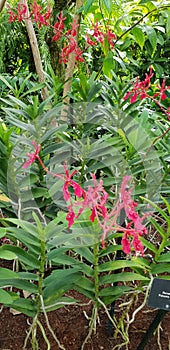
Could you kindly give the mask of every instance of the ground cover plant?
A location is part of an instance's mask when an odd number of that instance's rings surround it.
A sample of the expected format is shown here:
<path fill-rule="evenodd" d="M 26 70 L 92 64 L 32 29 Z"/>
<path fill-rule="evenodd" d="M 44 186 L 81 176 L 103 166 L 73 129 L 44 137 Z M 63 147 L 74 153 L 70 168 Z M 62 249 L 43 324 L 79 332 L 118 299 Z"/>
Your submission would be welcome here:
<path fill-rule="evenodd" d="M 131 349 L 129 330 L 137 315 L 145 307 L 153 277 L 169 279 L 170 257 L 169 251 L 170 221 L 170 206 L 169 202 L 170 182 L 169 164 L 170 98 L 169 58 L 170 8 L 167 1 L 85 1 L 77 0 L 75 4 L 48 2 L 4 2 L 0 3 L 2 48 L 0 59 L 0 99 L 1 103 L 0 148 L 0 199 L 1 203 L 0 252 L 1 265 L 0 272 L 0 301 L 3 313 L 4 308 L 16 311 L 29 317 L 29 325 L 21 348 L 41 349 L 40 332 L 47 349 L 52 349 L 52 341 L 56 349 L 65 349 L 64 340 L 55 333 L 49 318 L 52 312 L 69 307 L 80 307 L 85 310 L 91 304 L 87 331 L 78 347 L 84 350 L 97 330 L 101 312 L 107 316 L 109 336 L 119 337 L 119 343 L 114 345 L 113 349 Z M 116 304 L 123 297 L 125 302 L 122 316 L 116 317 Z M 161 350 L 160 330 L 158 326 L 158 345 Z M 14 45 L 10 48 L 12 32 Z M 138 299 L 141 295 L 143 299 L 139 306 Z"/>

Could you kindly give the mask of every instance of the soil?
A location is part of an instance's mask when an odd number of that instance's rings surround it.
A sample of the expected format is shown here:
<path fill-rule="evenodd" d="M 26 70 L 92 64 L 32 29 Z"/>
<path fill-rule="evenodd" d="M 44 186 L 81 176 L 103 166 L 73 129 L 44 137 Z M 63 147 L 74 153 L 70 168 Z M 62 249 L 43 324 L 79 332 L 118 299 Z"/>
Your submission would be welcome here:
<path fill-rule="evenodd" d="M 73 305 L 62 308 L 52 312 L 48 313 L 49 322 L 55 334 L 66 350 L 81 350 L 82 344 L 88 333 L 89 325 L 89 321 L 86 317 L 91 315 L 92 303 L 89 304 L 85 297 L 74 291 L 71 290 L 69 294 L 80 300 L 80 302 L 87 305 Z M 134 322 L 130 325 L 128 333 L 129 337 L 129 343 L 127 346 L 123 345 L 123 340 L 119 333 L 116 335 L 116 329 L 113 327 L 111 336 L 108 335 L 108 318 L 103 308 L 99 312 L 99 324 L 97 324 L 96 334 L 93 334 L 84 347 L 84 350 L 112 350 L 116 349 L 129 350 L 136 350 L 139 344 L 150 324 L 153 320 L 157 312 L 158 311 L 145 306 L 136 316 Z M 22 314 L 13 315 L 8 308 L 2 308 L 0 318 L 0 350 L 7 350 L 11 349 L 16 350 L 22 350 L 26 333 L 29 328 L 30 319 Z M 144 349 L 147 350 L 166 350 L 170 349 L 170 313 L 167 312 L 162 321 L 161 326 L 147 344 Z M 41 321 L 46 331 L 46 334 L 50 342 L 51 350 L 59 350 L 59 348 L 49 331 L 46 325 L 43 315 L 42 314 Z M 115 316 L 117 320 L 122 316 L 122 308 L 120 304 L 126 300 L 121 299 L 116 302 L 115 309 Z M 38 335 L 39 349 L 43 350 L 47 349 L 47 345 L 44 340 L 40 330 L 38 330 Z M 141 304 L 143 296 L 140 296 L 137 303 L 129 310 L 129 314 L 131 317 L 133 311 Z M 31 350 L 32 348 L 30 343 L 28 343 L 27 350 Z M 118 347 L 118 344 L 122 345 L 122 347 Z M 123 323 L 126 327 L 126 322 Z"/>
<path fill-rule="evenodd" d="M 73 289 L 66 294 L 80 301 L 75 305 L 66 306 L 54 311 L 48 313 L 49 323 L 58 340 L 65 350 L 80 350 L 89 330 L 89 325 L 92 309 L 92 303 L 84 296 Z M 95 334 L 94 331 L 82 350 L 137 350 L 140 343 L 157 314 L 158 310 L 153 309 L 145 305 L 135 316 L 134 320 L 129 326 L 127 334 L 127 345 L 122 343 L 125 343 L 117 327 L 112 325 L 111 334 L 108 334 L 108 316 L 103 308 L 99 308 L 99 315 Z M 22 314 L 14 315 L 9 308 L 1 307 L 0 303 L 0 350 L 22 350 L 24 345 L 24 341 L 30 326 L 32 320 L 28 317 Z M 122 324 L 125 330 L 128 326 L 128 316 L 131 321 L 134 311 L 143 304 L 144 296 L 142 293 L 134 297 L 132 305 L 128 306 L 128 302 L 132 299 L 132 295 L 125 295 L 116 301 L 114 309 L 114 314 L 117 324 Z M 144 348 L 139 350 L 170 350 L 170 312 L 167 312 L 159 326 Z M 40 320 L 44 328 L 47 337 L 50 343 L 50 350 L 60 350 L 50 332 L 45 320 L 44 315 L 41 315 Z M 37 329 L 37 337 L 39 346 L 39 350 L 49 350 L 46 343 L 39 328 Z M 11 262 L 1 260 L 0 267 L 10 267 Z M 32 350 L 31 342 L 29 340 L 25 350 Z"/>

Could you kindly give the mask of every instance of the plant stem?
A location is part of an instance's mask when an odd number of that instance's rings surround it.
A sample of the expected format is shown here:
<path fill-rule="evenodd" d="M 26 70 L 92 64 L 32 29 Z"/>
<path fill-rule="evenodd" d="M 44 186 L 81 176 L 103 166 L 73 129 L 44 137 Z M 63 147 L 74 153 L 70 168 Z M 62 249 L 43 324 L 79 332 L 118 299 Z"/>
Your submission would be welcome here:
<path fill-rule="evenodd" d="M 98 296 L 99 292 L 99 273 L 98 269 L 99 255 L 99 243 L 95 243 L 93 247 L 93 252 L 94 260 L 93 264 L 94 268 L 94 294 L 95 292 L 94 299 L 94 303 L 92 311 L 92 313 L 89 325 L 89 331 L 82 345 L 81 350 L 84 350 L 84 347 L 88 340 L 91 336 L 92 332 L 96 333 L 96 322 L 98 314 L 99 300 Z"/>
<path fill-rule="evenodd" d="M 94 329 L 95 327 L 96 329 L 96 322 L 98 309 L 97 308 L 95 304 L 93 307 L 91 320 L 89 326 L 89 331 L 81 347 L 81 350 L 84 350 L 84 347 L 88 340 L 89 340 Z"/>
<path fill-rule="evenodd" d="M 46 253 L 46 247 L 44 234 L 44 230 L 42 229 L 41 228 L 40 237 L 40 250 L 41 248 L 40 265 L 39 275 L 38 286 L 38 309 L 37 314 L 41 313 L 40 312 L 41 306 L 41 298 L 43 290 L 44 270 L 45 271 Z"/>
<path fill-rule="evenodd" d="M 24 345 L 23 349 L 26 349 L 27 342 L 30 335 L 32 334 L 32 340 L 31 338 L 32 348 L 34 350 L 39 350 L 38 343 L 36 336 L 37 326 L 38 324 L 41 330 L 42 331 L 42 326 L 38 320 L 39 315 L 41 311 L 41 303 L 43 288 L 44 273 L 45 269 L 46 255 L 46 247 L 44 234 L 44 230 L 41 226 L 41 228 L 39 228 L 40 240 L 40 252 L 41 250 L 40 259 L 40 264 L 39 275 L 38 286 L 37 305 L 37 312 L 33 320 L 33 322 L 25 339 Z M 45 336 L 44 335 L 46 333 L 42 332 L 42 333 L 44 338 Z M 46 338 L 43 339 L 45 339 L 46 342 Z"/>
<path fill-rule="evenodd" d="M 32 344 L 33 346 L 34 338 L 33 340 L 34 336 L 37 322 L 37 315 L 35 315 L 35 318 L 34 316 L 33 320 L 32 324 L 31 324 L 26 336 L 25 340 L 24 341 L 23 350 L 26 350 L 28 340 L 31 334 L 32 334 Z"/>
<path fill-rule="evenodd" d="M 94 279 L 95 295 L 95 304 L 97 308 L 98 306 L 98 302 L 99 286 L 99 273 L 98 268 L 99 256 L 98 252 L 99 254 L 99 243 L 95 243 L 93 248 L 94 260 Z"/>
<path fill-rule="evenodd" d="M 31 332 L 32 336 L 31 342 L 32 346 L 32 350 L 39 350 L 38 342 L 37 339 L 36 334 L 37 336 L 37 324 L 38 320 L 37 317 L 35 322 L 33 322 L 33 324 Z"/>

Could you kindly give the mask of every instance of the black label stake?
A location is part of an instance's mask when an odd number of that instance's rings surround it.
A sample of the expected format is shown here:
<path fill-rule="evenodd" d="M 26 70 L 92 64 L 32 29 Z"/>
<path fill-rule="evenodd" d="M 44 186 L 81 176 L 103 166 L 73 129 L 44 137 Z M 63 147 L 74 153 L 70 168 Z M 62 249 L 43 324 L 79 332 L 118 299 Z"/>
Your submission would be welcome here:
<path fill-rule="evenodd" d="M 148 300 L 148 306 L 151 307 L 160 309 L 157 313 L 154 319 L 150 325 L 140 344 L 139 345 L 136 350 L 143 350 L 155 331 L 159 325 L 163 318 L 170 309 L 170 280 L 165 280 L 157 278 L 156 277 L 153 281 L 151 289 Z"/>

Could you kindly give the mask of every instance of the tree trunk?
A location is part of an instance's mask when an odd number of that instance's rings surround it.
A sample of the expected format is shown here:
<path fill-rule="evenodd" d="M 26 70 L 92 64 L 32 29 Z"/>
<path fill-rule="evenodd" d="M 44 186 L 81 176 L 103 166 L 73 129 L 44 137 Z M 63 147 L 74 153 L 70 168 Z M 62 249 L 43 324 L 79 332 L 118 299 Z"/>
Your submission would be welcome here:
<path fill-rule="evenodd" d="M 29 18 L 29 11 L 27 2 L 25 0 L 20 3 L 23 4 L 23 3 L 27 5 L 27 17 L 28 19 L 24 19 L 24 21 L 27 31 L 33 56 L 36 70 L 38 77 L 38 79 L 40 83 L 44 83 L 45 82 L 45 78 L 44 76 L 42 63 L 39 50 L 38 44 L 36 36 L 32 22 Z M 44 101 L 48 96 L 48 91 L 46 87 L 42 89 L 42 95 Z"/>
<path fill-rule="evenodd" d="M 2 11 L 5 4 L 6 0 L 0 0 L 0 13 Z"/>
<path fill-rule="evenodd" d="M 50 25 L 51 23 L 51 26 L 47 32 L 46 37 L 45 39 L 49 49 L 51 65 L 55 74 L 60 78 L 63 78 L 64 76 L 65 68 L 63 64 L 59 63 L 60 55 L 62 48 L 60 42 L 56 41 L 53 41 L 52 43 L 52 37 L 54 36 L 53 27 L 57 20 L 57 15 L 62 11 L 68 8 L 68 0 L 60 0 L 62 1 L 55 0 L 52 12 L 52 16 L 51 17 L 52 19 Z"/>

